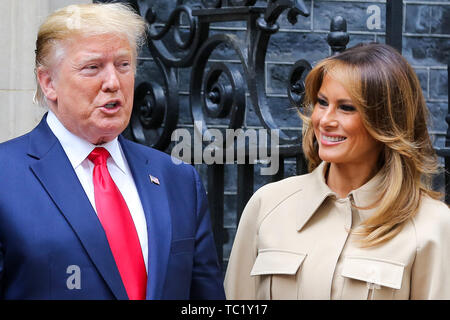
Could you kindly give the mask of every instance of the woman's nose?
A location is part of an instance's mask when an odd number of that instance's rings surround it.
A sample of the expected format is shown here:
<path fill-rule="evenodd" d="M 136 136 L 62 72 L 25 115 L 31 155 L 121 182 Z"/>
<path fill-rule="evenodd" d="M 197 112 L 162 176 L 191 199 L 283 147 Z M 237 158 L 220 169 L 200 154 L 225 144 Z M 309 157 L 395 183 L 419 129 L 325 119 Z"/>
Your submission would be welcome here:
<path fill-rule="evenodd" d="M 325 128 L 326 127 L 333 127 L 337 126 L 338 122 L 337 121 L 335 109 L 332 105 L 329 105 L 327 109 L 324 111 L 320 120 L 320 125 Z"/>

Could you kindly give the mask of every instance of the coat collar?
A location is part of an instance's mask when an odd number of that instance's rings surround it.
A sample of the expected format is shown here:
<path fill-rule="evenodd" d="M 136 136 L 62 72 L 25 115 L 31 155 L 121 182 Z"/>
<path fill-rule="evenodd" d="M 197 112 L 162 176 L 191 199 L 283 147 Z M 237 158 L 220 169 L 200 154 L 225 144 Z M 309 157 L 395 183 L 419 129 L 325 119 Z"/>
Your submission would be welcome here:
<path fill-rule="evenodd" d="M 36 159 L 29 167 L 47 192 L 61 213 L 65 217 L 80 240 L 88 255 L 117 299 L 127 299 L 127 295 L 117 268 L 104 231 L 88 198 L 76 175 L 76 174 L 61 145 L 46 123 L 46 116 L 44 116 L 40 123 L 30 134 L 28 155 Z"/>
<path fill-rule="evenodd" d="M 362 186 L 357 189 L 351 191 L 346 198 L 337 200 L 338 196 L 335 192 L 330 189 L 325 180 L 325 173 L 329 163 L 323 162 L 310 173 L 304 176 L 303 185 L 308 186 L 302 190 L 302 196 L 299 205 L 300 210 L 298 211 L 296 225 L 297 231 L 300 231 L 317 211 L 328 198 L 338 201 L 345 201 L 347 198 L 356 207 L 362 221 L 365 220 L 376 210 L 372 208 L 366 209 L 362 208 L 371 206 L 380 193 L 379 187 L 382 180 L 382 177 L 380 172 Z"/>
<path fill-rule="evenodd" d="M 118 138 L 116 138 L 108 142 L 101 145 L 95 145 L 70 132 L 59 120 L 53 112 L 49 109 L 47 116 L 47 123 L 53 133 L 57 138 L 62 146 L 70 162 L 75 169 L 83 163 L 95 147 L 103 147 L 110 153 L 111 159 L 115 164 L 123 173 L 127 173 L 124 157 L 119 145 Z"/>
<path fill-rule="evenodd" d="M 159 154 L 151 155 L 154 150 L 148 149 L 149 153 L 144 154 L 141 146 L 127 140 L 119 135 L 119 141 L 126 157 L 136 185 L 144 211 L 146 217 L 148 240 L 148 270 L 147 299 L 161 299 L 163 294 L 164 286 L 166 279 L 166 273 L 171 245 L 172 233 L 172 225 L 170 211 L 170 206 L 166 194 L 169 192 L 165 189 L 170 187 L 169 181 L 165 177 L 164 162 Z M 156 184 L 151 181 L 150 175 L 161 179 L 161 185 Z"/>
<path fill-rule="evenodd" d="M 30 167 L 77 235 L 92 261 L 117 299 L 124 299 L 128 298 L 102 227 L 77 177 L 75 172 L 60 143 L 49 127 L 46 121 L 46 114 L 40 123 L 30 134 L 28 155 L 38 160 Z M 153 153 L 153 149 L 144 154 L 142 147 L 119 136 L 119 141 L 132 173 L 145 213 L 147 223 L 149 258 L 147 292 L 147 299 L 161 299 L 163 292 L 172 236 L 170 210 L 165 188 L 169 187 L 168 181 L 164 181 L 164 163 L 159 155 Z M 161 179 L 161 186 L 152 183 L 149 177 L 150 174 Z"/>

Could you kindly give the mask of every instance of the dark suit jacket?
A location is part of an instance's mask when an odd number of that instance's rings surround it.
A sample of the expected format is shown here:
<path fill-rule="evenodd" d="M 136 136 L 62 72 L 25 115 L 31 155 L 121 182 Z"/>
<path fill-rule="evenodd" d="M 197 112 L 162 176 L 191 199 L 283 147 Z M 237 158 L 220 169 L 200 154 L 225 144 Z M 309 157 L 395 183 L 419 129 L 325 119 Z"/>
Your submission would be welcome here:
<path fill-rule="evenodd" d="M 128 299 L 103 229 L 61 145 L 49 128 L 44 117 L 40 124 L 31 132 L 21 137 L 0 144 L 0 299 Z M 216 254 L 205 193 L 198 174 L 192 166 L 185 164 L 175 165 L 167 154 L 129 141 L 120 136 L 119 140 L 133 175 L 146 217 L 148 236 L 148 272 L 147 299 L 224 299 L 222 276 Z M 79 289 L 69 285 L 73 270 L 78 267 Z M 159 179 L 160 185 L 150 182 L 149 174 Z"/>

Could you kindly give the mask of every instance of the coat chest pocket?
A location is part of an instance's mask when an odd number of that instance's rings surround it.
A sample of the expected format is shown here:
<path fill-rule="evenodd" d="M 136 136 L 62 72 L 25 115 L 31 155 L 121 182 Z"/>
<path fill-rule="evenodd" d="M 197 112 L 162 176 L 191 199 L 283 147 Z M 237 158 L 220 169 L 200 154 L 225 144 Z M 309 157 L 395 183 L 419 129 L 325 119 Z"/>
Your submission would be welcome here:
<path fill-rule="evenodd" d="M 404 264 L 397 262 L 377 259 L 368 257 L 350 256 L 344 258 L 342 273 L 345 280 L 342 297 L 344 299 L 377 299 L 386 300 L 393 299 L 396 291 L 401 289 L 404 270 Z"/>
<path fill-rule="evenodd" d="M 252 269 L 250 275 L 258 277 L 257 284 L 257 299 L 296 299 L 298 296 L 297 273 L 306 256 L 306 254 L 289 251 L 273 249 L 263 249 L 259 251 Z"/>

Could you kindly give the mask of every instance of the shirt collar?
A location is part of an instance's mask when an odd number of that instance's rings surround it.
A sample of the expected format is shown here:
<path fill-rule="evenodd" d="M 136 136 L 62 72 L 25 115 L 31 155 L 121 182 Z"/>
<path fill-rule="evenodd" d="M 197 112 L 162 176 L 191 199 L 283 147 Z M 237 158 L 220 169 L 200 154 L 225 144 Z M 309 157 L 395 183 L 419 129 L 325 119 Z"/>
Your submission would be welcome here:
<path fill-rule="evenodd" d="M 87 157 L 95 147 L 103 147 L 108 150 L 112 159 L 119 169 L 125 173 L 126 171 L 125 158 L 118 141 L 117 137 L 111 141 L 101 145 L 95 145 L 79 137 L 66 129 L 53 112 L 49 109 L 47 117 L 47 123 L 52 131 L 58 139 L 74 169 L 76 169 Z"/>
<path fill-rule="evenodd" d="M 299 208 L 301 208 L 297 216 L 297 230 L 300 231 L 313 215 L 321 206 L 327 198 L 337 199 L 338 195 L 330 189 L 325 180 L 325 174 L 329 163 L 323 162 L 309 174 L 305 176 L 306 180 L 303 184 L 308 187 L 303 190 L 303 194 L 300 201 Z M 379 188 L 382 178 L 381 172 L 379 172 L 365 184 L 357 189 L 351 191 L 347 197 L 351 199 L 355 206 L 361 208 L 368 207 L 374 204 L 373 202 L 378 199 L 380 192 Z M 358 209 L 358 213 L 360 214 L 361 220 L 365 220 L 376 210 L 372 208 L 370 209 Z"/>

